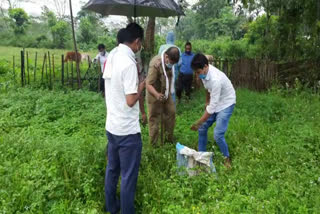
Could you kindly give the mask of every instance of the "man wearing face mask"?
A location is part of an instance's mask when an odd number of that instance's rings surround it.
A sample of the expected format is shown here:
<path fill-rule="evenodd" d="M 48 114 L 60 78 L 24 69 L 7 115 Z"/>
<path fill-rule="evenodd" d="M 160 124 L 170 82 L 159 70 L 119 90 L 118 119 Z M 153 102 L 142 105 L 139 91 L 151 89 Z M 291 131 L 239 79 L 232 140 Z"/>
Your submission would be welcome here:
<path fill-rule="evenodd" d="M 105 45 L 103 44 L 99 44 L 98 46 L 98 50 L 99 52 L 95 58 L 94 57 L 94 62 L 96 62 L 100 61 L 101 71 L 103 74 L 103 68 L 108 55 L 108 53 L 105 48 Z"/>
<path fill-rule="evenodd" d="M 191 65 L 194 70 L 199 74 L 199 77 L 202 81 L 205 88 L 207 89 L 206 94 L 206 109 L 202 117 L 196 122 L 192 125 L 191 130 L 199 132 L 198 147 L 199 151 L 206 151 L 207 139 L 207 133 L 209 128 L 216 122 L 216 126 L 214 130 L 214 138 L 225 158 L 225 167 L 231 167 L 231 162 L 228 145 L 225 139 L 225 134 L 227 130 L 229 121 L 234 109 L 236 101 L 236 96 L 235 91 L 231 82 L 228 78 L 224 73 L 208 63 L 208 59 L 202 54 L 197 54 L 193 59 Z"/>
<path fill-rule="evenodd" d="M 136 53 L 135 52 L 135 57 L 137 64 L 138 75 L 139 83 L 145 81 L 145 74 L 143 66 L 143 64 L 141 56 L 142 48 Z M 141 120 L 143 125 L 146 125 L 147 123 L 147 117 L 144 104 L 145 102 L 145 98 L 144 93 L 142 93 L 139 100 L 139 105 L 141 116 Z M 126 28 L 121 28 L 123 29 L 120 29 L 117 35 L 117 39 L 118 45 L 124 43 L 124 38 L 125 40 L 126 36 L 128 33 Z"/>
<path fill-rule="evenodd" d="M 193 71 L 191 67 L 191 62 L 194 56 L 194 55 L 192 52 L 192 46 L 190 42 L 187 42 L 185 45 L 185 51 L 182 55 L 181 57 L 182 59 L 182 63 L 180 67 L 180 71 L 178 79 L 177 88 L 177 89 L 176 93 L 179 100 L 181 100 L 181 98 L 183 90 L 185 91 L 187 97 L 190 99 L 191 93 L 192 84 L 193 78 Z"/>
<path fill-rule="evenodd" d="M 106 130 L 108 141 L 108 162 L 106 170 L 105 183 L 106 211 L 113 214 L 117 213 L 130 214 L 134 214 L 134 201 L 142 148 L 141 131 L 139 121 L 139 99 L 145 86 L 145 81 L 139 83 L 138 74 L 135 57 L 135 53 L 141 49 L 144 33 L 142 28 L 137 23 L 131 23 L 126 28 L 126 34 L 124 34 L 123 42 L 110 52 L 105 67 L 103 78 L 105 79 L 106 93 L 107 116 L 106 119 Z M 121 174 L 121 181 L 120 200 L 117 199 L 117 185 Z"/>
<path fill-rule="evenodd" d="M 175 123 L 175 106 L 171 95 L 174 90 L 174 64 L 178 63 L 180 56 L 179 49 L 176 47 L 170 47 L 170 48 L 162 52 L 162 54 L 154 57 L 151 61 L 149 66 L 149 70 L 146 82 L 147 96 L 148 113 L 149 133 L 149 140 L 152 145 L 156 145 L 159 137 L 159 127 L 160 121 L 164 123 L 165 139 L 168 142 L 173 143 L 173 134 Z M 161 113 L 163 116 L 161 121 Z"/>
<path fill-rule="evenodd" d="M 174 32 L 170 31 L 172 32 L 168 32 L 166 39 L 166 44 L 161 45 L 158 52 L 158 55 L 161 55 L 164 50 L 166 50 L 171 47 L 177 47 L 179 49 L 180 57 L 179 61 L 175 66 L 174 68 L 175 72 L 174 77 L 175 75 L 175 83 L 177 80 L 179 71 L 179 67 L 180 67 L 182 62 L 181 57 L 181 50 L 174 44 L 175 42 L 175 36 Z M 172 93 L 171 95 L 173 99 L 174 103 L 176 103 L 176 101 L 175 90 L 170 93 Z"/>
<path fill-rule="evenodd" d="M 93 60 L 94 64 L 95 63 L 99 62 L 100 63 L 101 73 L 100 77 L 101 77 L 103 73 L 104 65 L 106 61 L 108 54 L 106 51 L 105 46 L 104 44 L 99 44 L 98 47 L 99 52 L 95 58 Z M 102 78 L 100 78 L 100 89 L 104 97 L 105 86 L 104 88 L 104 79 Z"/>

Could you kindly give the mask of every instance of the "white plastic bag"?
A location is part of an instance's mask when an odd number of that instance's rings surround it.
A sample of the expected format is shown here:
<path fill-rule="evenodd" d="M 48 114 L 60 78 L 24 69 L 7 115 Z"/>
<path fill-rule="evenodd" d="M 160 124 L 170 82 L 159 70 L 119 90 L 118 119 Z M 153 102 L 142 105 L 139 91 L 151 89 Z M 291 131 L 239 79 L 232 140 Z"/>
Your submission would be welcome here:
<path fill-rule="evenodd" d="M 215 167 L 213 163 L 213 152 L 198 152 L 185 146 L 178 143 L 176 144 L 177 154 L 177 163 L 179 168 L 186 168 L 186 170 L 189 176 L 193 176 L 199 173 L 199 169 L 201 171 L 205 170 L 207 172 L 212 173 L 216 173 L 216 171 Z M 182 170 L 181 172 L 180 170 L 180 174 L 183 174 Z"/>

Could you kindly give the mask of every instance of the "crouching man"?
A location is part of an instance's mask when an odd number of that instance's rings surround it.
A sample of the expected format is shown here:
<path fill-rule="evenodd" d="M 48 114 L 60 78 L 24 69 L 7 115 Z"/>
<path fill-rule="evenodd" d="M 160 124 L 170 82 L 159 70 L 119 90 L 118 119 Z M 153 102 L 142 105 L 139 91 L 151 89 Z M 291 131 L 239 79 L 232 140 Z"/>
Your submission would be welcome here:
<path fill-rule="evenodd" d="M 196 71 L 199 75 L 200 80 L 201 79 L 206 90 L 206 109 L 202 117 L 196 122 L 192 125 L 191 129 L 199 132 L 198 147 L 199 151 L 206 151 L 207 139 L 207 133 L 209 128 L 216 122 L 216 126 L 214 130 L 214 138 L 225 158 L 225 166 L 229 168 L 231 165 L 231 161 L 228 147 L 227 143 L 225 139 L 225 134 L 227 130 L 229 121 L 234 109 L 236 101 L 236 96 L 234 88 L 231 82 L 228 78 L 224 73 L 208 63 L 208 59 L 202 54 L 198 54 L 194 56 L 191 65 L 192 69 Z"/>

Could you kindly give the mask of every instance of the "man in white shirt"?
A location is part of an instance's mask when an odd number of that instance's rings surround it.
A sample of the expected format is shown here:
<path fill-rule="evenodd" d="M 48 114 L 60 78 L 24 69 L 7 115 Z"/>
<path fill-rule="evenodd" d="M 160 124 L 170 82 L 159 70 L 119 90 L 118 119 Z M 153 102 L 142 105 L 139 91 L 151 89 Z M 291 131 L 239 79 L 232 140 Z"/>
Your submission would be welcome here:
<path fill-rule="evenodd" d="M 143 37 L 143 30 L 138 24 L 132 23 L 127 26 L 125 37 L 123 43 L 110 52 L 107 61 L 103 77 L 105 79 L 106 93 L 107 116 L 106 123 L 106 129 L 108 140 L 108 162 L 106 170 L 105 185 L 106 207 L 108 212 L 112 213 L 118 213 L 121 208 L 121 213 L 126 214 L 134 213 L 134 201 L 142 148 L 141 133 L 139 121 L 139 99 L 145 86 L 145 81 L 139 83 L 137 68 L 135 58 L 135 53 L 141 49 Z M 120 174 L 121 172 L 121 182 L 120 201 L 116 199 L 117 186 Z"/>
<path fill-rule="evenodd" d="M 102 74 L 103 72 L 104 65 L 108 55 L 108 52 L 107 52 L 104 44 L 99 44 L 98 46 L 98 50 L 99 52 L 94 59 L 94 62 L 100 62 L 101 72 Z"/>
<path fill-rule="evenodd" d="M 194 56 L 191 65 L 192 69 L 197 72 L 204 85 L 207 90 L 206 103 L 206 110 L 202 117 L 196 122 L 192 125 L 191 129 L 199 132 L 198 146 L 199 151 L 206 151 L 207 137 L 207 132 L 214 122 L 216 122 L 216 126 L 214 130 L 214 138 L 218 145 L 225 158 L 225 167 L 231 167 L 231 161 L 228 147 L 227 143 L 225 139 L 225 132 L 227 131 L 229 120 L 233 112 L 235 106 L 236 100 L 236 94 L 233 86 L 231 82 L 228 78 L 224 73 L 208 63 L 208 59 L 202 54 L 198 54 Z"/>
<path fill-rule="evenodd" d="M 107 52 L 104 44 L 99 44 L 98 46 L 98 50 L 99 52 L 95 58 L 93 60 L 94 63 L 100 63 L 101 74 L 100 77 L 103 75 L 104 64 L 105 64 L 108 54 L 108 52 Z M 100 78 L 100 90 L 104 96 L 105 87 L 104 86 L 104 82 L 103 78 Z"/>

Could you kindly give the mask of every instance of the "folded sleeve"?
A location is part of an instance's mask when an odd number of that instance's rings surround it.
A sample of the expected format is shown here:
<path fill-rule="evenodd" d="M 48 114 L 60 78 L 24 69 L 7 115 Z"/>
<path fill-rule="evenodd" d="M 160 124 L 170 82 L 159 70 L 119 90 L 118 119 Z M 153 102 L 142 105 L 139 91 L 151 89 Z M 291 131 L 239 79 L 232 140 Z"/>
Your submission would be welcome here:
<path fill-rule="evenodd" d="M 122 76 L 123 82 L 122 80 L 125 95 L 134 94 L 138 93 L 138 73 L 136 65 L 132 64 L 123 72 Z"/>

